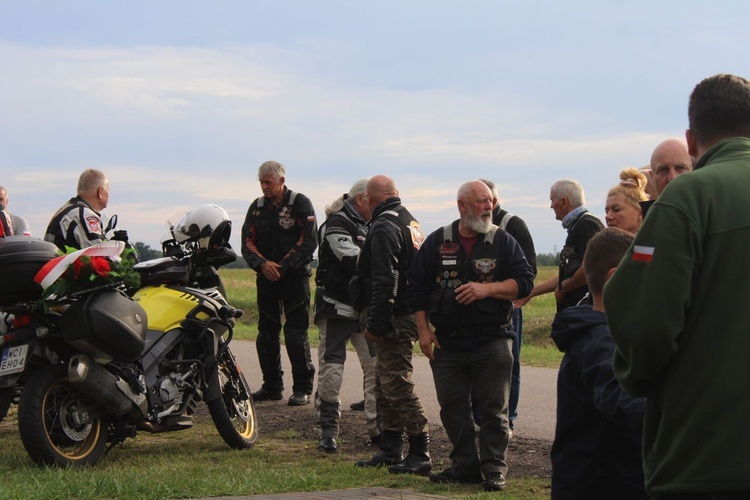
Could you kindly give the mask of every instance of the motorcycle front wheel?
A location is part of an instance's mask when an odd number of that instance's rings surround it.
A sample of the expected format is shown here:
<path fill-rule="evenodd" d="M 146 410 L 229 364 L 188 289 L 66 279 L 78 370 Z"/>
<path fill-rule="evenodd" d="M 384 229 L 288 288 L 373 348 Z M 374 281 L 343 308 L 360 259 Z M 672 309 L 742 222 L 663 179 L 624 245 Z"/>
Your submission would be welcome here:
<path fill-rule="evenodd" d="M 29 380 L 24 387 L 18 406 L 18 423 L 21 440 L 28 454 L 36 464 L 47 466 L 89 466 L 95 464 L 104 453 L 109 431 L 107 419 L 101 418 L 85 419 L 79 410 L 90 404 L 85 396 L 68 382 L 67 365 L 56 364 L 40 368 Z"/>
<path fill-rule="evenodd" d="M 222 397 L 206 403 L 213 421 L 220 435 L 229 446 L 234 449 L 243 449 L 250 448 L 256 442 L 258 434 L 257 417 L 250 389 L 232 354 L 227 348 L 218 360 L 218 374 Z"/>

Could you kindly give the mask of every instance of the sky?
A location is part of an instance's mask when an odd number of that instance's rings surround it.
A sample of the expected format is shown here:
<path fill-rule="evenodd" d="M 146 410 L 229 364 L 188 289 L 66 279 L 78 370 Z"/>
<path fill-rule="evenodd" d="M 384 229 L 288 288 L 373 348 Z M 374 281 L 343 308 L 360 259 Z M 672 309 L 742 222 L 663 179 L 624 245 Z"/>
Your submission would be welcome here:
<path fill-rule="evenodd" d="M 560 251 L 566 235 L 549 206 L 549 186 L 558 179 L 575 178 L 584 186 L 587 207 L 603 219 L 607 191 L 617 183 L 622 168 L 647 166 L 654 147 L 668 137 L 685 137 L 689 93 L 701 79 L 721 72 L 750 77 L 750 29 L 750 1 L 489 1 L 485 0 L 273 1 L 131 1 L 127 2 L 0 0 L 0 182 L 9 192 L 9 211 L 27 218 L 35 236 L 42 237 L 53 212 L 74 195 L 79 174 L 88 167 L 103 170 L 112 182 L 107 216 L 115 214 L 132 239 L 159 249 L 167 220 L 207 202 L 223 206 L 233 221 L 232 246 L 240 246 L 240 229 L 250 202 L 261 195 L 256 168 L 271 158 L 286 165 L 286 186 L 310 197 L 320 221 L 326 207 L 358 179 L 382 173 L 394 178 L 404 204 L 429 233 L 457 218 L 456 193 L 461 183 L 482 177 L 496 182 L 502 207 L 526 220 L 538 252 Z"/>

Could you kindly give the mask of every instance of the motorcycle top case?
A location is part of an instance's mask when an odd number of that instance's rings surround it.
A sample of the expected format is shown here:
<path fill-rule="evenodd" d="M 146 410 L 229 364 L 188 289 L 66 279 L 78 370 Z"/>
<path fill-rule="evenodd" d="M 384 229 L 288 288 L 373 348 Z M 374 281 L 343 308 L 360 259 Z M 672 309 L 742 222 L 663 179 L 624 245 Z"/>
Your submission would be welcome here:
<path fill-rule="evenodd" d="M 58 257 L 57 247 L 53 243 L 27 236 L 11 236 L 4 238 L 0 238 L 0 306 L 8 306 L 20 302 L 36 301 L 40 298 L 43 290 L 41 286 L 33 281 L 38 271 L 49 261 Z"/>
<path fill-rule="evenodd" d="M 90 293 L 74 303 L 63 315 L 60 322 L 60 333 L 64 340 L 95 358 L 110 357 L 118 360 L 131 361 L 138 359 L 144 347 L 147 328 L 147 315 L 142 307 L 123 293 L 114 289 L 106 289 Z"/>
<path fill-rule="evenodd" d="M 187 285 L 189 276 L 186 264 L 170 257 L 165 257 L 142 262 L 137 264 L 133 267 L 140 275 L 142 286 L 147 286 L 165 284 Z"/>

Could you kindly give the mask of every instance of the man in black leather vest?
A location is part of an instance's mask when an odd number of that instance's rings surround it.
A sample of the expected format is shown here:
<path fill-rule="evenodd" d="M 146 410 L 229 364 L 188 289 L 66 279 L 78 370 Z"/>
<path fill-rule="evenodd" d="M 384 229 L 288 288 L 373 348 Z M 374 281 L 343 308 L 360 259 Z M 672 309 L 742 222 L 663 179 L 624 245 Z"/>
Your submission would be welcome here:
<path fill-rule="evenodd" d="M 505 459 L 509 438 L 508 402 L 513 358 L 511 347 L 514 334 L 511 318 L 513 300 L 528 295 L 533 287 L 533 271 L 518 243 L 505 231 L 492 224 L 493 199 L 489 188 L 482 181 L 471 181 L 462 185 L 458 193 L 459 220 L 432 233 L 420 249 L 409 273 L 410 292 L 409 298 L 415 311 L 421 351 L 430 359 L 438 401 L 441 407 L 441 420 L 453 445 L 452 464 L 442 472 L 429 476 L 432 481 L 442 483 L 478 483 L 484 481 L 484 488 L 489 491 L 503 490 L 508 466 Z M 481 420 L 478 451 L 468 394 L 473 389 L 478 397 Z"/>
<path fill-rule="evenodd" d="M 366 305 L 366 324 L 363 331 L 367 339 L 374 343 L 377 357 L 375 393 L 378 407 L 383 416 L 383 434 L 380 451 L 368 460 L 359 460 L 356 465 L 377 467 L 389 465 L 389 472 L 425 475 L 431 470 L 431 459 L 429 453 L 429 427 L 424 409 L 411 381 L 413 345 L 418 335 L 413 313 L 407 297 L 407 276 L 410 265 L 423 239 L 419 223 L 402 204 L 393 179 L 384 175 L 376 175 L 368 181 L 366 189 L 369 205 L 372 209 L 372 219 L 363 250 L 360 254 L 351 288 L 354 293 L 354 303 L 359 307 Z M 403 457 L 403 436 L 405 432 L 409 442 L 408 456 Z"/>
<path fill-rule="evenodd" d="M 266 161 L 259 168 L 258 176 L 263 195 L 250 204 L 242 230 L 243 247 L 242 254 L 248 264 L 257 274 L 257 296 L 259 316 L 256 346 L 263 377 L 263 386 L 252 395 L 256 401 L 283 399 L 283 374 L 280 355 L 280 340 L 282 312 L 286 321 L 283 328 L 286 348 L 292 367 L 293 393 L 288 402 L 291 406 L 308 405 L 313 388 L 315 368 L 312 362 L 308 336 L 310 301 L 310 262 L 317 243 L 317 225 L 313 205 L 305 195 L 292 191 L 285 186 L 285 167 L 277 161 Z"/>

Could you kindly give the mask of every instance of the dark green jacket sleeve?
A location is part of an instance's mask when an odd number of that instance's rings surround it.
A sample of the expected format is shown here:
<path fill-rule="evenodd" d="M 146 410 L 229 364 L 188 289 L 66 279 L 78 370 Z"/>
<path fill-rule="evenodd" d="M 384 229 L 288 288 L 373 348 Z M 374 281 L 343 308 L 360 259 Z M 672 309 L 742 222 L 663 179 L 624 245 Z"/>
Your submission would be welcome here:
<path fill-rule="evenodd" d="M 633 395 L 646 396 L 662 378 L 666 367 L 677 350 L 678 340 L 686 321 L 685 311 L 689 307 L 695 267 L 699 258 L 700 238 L 695 223 L 680 207 L 658 201 L 650 210 L 649 216 L 641 227 L 632 246 L 605 287 L 604 301 L 611 333 L 616 345 L 614 360 L 614 371 L 621 384 Z"/>

